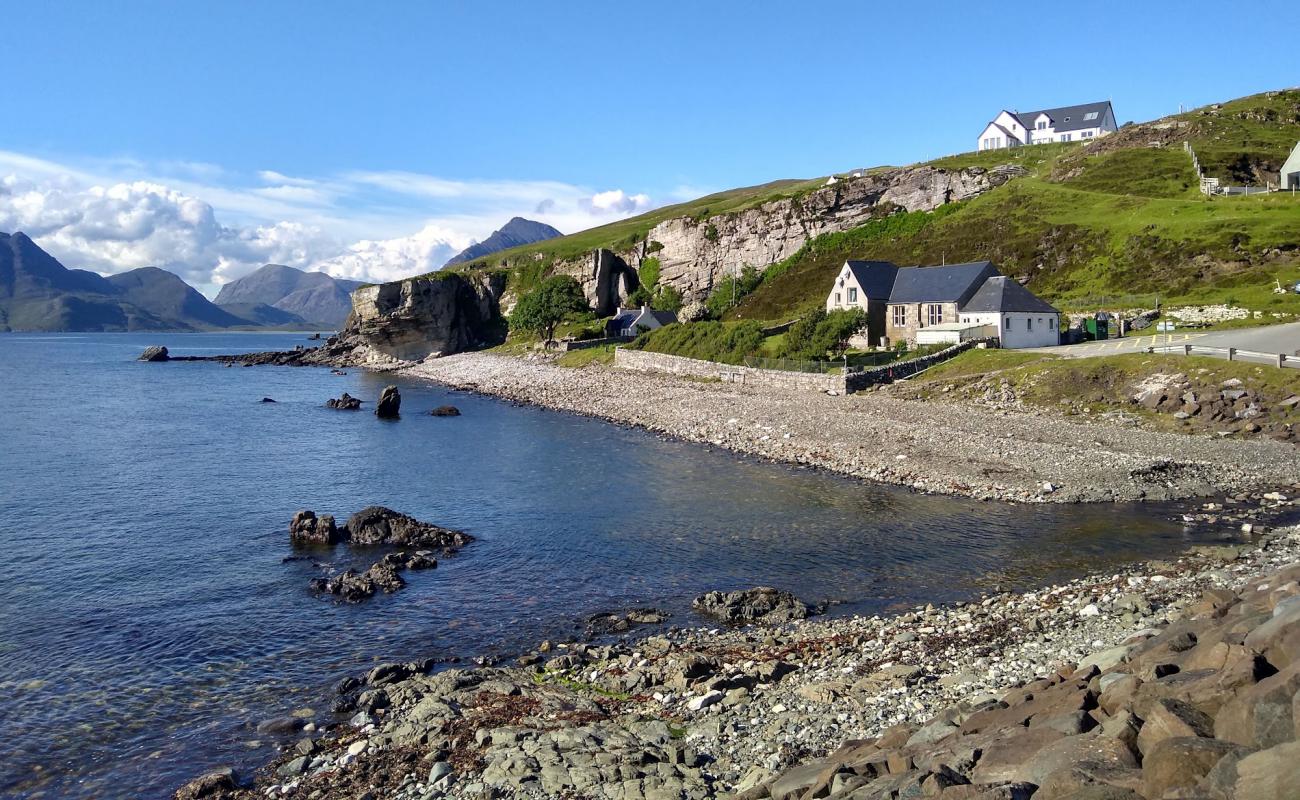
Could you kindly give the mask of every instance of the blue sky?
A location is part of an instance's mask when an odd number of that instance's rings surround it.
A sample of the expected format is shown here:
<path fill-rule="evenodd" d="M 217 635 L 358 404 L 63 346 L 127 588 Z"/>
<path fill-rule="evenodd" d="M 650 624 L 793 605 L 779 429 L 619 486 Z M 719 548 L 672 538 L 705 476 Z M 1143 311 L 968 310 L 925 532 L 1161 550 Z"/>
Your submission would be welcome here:
<path fill-rule="evenodd" d="M 860 166 L 900 164 L 970 149 L 983 124 L 1002 107 L 1032 108 L 1111 98 L 1120 121 L 1149 119 L 1192 106 L 1300 83 L 1300 48 L 1270 46 L 1271 33 L 1300 24 L 1295 2 L 982 4 L 962 3 L 723 3 L 137 2 L 2 2 L 5 122 L 0 131 L 0 228 L 23 226 L 67 263 L 110 272 L 155 262 L 209 289 L 268 259 L 385 279 L 428 267 L 517 214 L 548 220 L 567 232 L 707 192 L 786 177 L 811 177 Z"/>

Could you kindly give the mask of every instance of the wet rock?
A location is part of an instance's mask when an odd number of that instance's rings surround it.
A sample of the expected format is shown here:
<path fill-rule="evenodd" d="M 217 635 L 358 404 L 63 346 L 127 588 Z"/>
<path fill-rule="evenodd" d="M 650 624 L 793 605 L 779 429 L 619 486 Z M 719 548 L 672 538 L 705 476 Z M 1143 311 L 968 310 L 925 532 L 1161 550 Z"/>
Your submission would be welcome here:
<path fill-rule="evenodd" d="M 350 569 L 333 577 L 312 579 L 310 586 L 316 591 L 337 596 L 348 602 L 357 602 L 372 597 L 381 590 L 387 593 L 395 592 L 404 586 L 405 582 L 393 567 L 380 564 L 374 564 L 362 574 Z"/>
<path fill-rule="evenodd" d="M 429 551 L 423 550 L 419 551 L 402 551 L 385 555 L 379 563 L 390 568 L 399 570 L 404 569 L 417 570 L 432 569 L 437 567 L 438 563 Z"/>
<path fill-rule="evenodd" d="M 164 362 L 169 360 L 169 354 L 168 349 L 164 346 L 150 346 L 145 349 L 138 358 L 139 361 L 152 362 Z"/>
<path fill-rule="evenodd" d="M 227 797 L 237 789 L 237 775 L 230 767 L 211 771 L 187 783 L 175 792 L 173 800 L 210 800 Z"/>
<path fill-rule="evenodd" d="M 472 541 L 472 537 L 463 532 L 444 528 L 421 521 L 409 516 L 381 506 L 370 506 L 350 516 L 345 526 L 350 542 L 355 545 L 386 545 L 436 547 L 446 550 L 461 547 Z"/>
<path fill-rule="evenodd" d="M 298 732 L 305 722 L 297 717 L 287 716 L 266 720 L 255 726 L 258 733 L 277 735 L 285 735 Z"/>
<path fill-rule="evenodd" d="M 753 589 L 729 592 L 710 592 L 695 598 L 691 606 L 699 612 L 732 623 L 757 622 L 773 624 L 808 618 L 811 607 L 791 593 L 769 587 L 759 587 Z"/>
<path fill-rule="evenodd" d="M 264 404 L 269 404 L 267 403 L 273 404 L 277 402 L 273 398 L 269 397 L 263 397 L 260 402 Z"/>
<path fill-rule="evenodd" d="M 334 517 L 330 515 L 317 516 L 312 510 L 301 510 L 296 512 L 290 524 L 289 529 L 291 542 L 303 545 L 333 545 L 339 543 L 343 538 L 335 523 Z"/>
<path fill-rule="evenodd" d="M 444 405 L 433 409 L 430 413 L 432 416 L 445 417 L 461 416 L 460 410 L 456 407 L 451 405 Z"/>
<path fill-rule="evenodd" d="M 397 418 L 399 415 L 401 400 L 400 392 L 396 386 L 391 385 L 385 387 L 381 393 L 376 407 L 375 414 L 382 418 Z"/>
<path fill-rule="evenodd" d="M 359 410 L 362 402 L 359 398 L 353 397 L 345 391 L 339 398 L 332 398 L 326 402 L 326 407 L 334 409 L 345 410 Z"/>

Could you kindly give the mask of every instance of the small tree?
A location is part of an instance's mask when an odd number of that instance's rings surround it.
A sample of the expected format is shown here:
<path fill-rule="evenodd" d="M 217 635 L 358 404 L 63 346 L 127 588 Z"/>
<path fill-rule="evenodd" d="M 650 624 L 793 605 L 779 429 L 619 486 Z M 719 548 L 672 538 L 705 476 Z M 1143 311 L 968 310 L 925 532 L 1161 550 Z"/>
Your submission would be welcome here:
<path fill-rule="evenodd" d="M 587 312 L 589 307 L 580 284 L 572 276 L 558 275 L 546 279 L 534 289 L 526 294 L 519 300 L 510 316 L 511 327 L 539 334 L 545 342 L 553 339 L 556 327 L 571 315 Z"/>
<path fill-rule="evenodd" d="M 826 311 L 818 309 L 797 321 L 785 335 L 784 345 L 785 355 L 791 358 L 818 360 L 829 357 L 837 358 L 845 352 L 849 338 L 866 326 L 867 316 L 861 309 Z"/>

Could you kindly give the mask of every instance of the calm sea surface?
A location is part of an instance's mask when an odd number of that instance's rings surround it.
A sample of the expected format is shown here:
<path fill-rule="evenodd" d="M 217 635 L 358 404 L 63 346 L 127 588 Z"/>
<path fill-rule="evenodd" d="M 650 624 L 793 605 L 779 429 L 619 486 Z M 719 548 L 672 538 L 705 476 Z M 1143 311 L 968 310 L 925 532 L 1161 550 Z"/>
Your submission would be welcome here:
<path fill-rule="evenodd" d="M 330 685 L 381 660 L 516 653 L 544 639 L 581 634 L 583 618 L 597 612 L 651 604 L 673 612 L 673 624 L 698 624 L 689 599 L 701 591 L 774 584 L 812 600 L 842 600 L 833 613 L 874 612 L 899 604 L 960 598 L 988 584 L 1027 585 L 1112 563 L 1173 552 L 1191 541 L 1166 508 L 1006 506 L 922 495 L 754 461 L 594 421 L 402 381 L 402 420 L 324 409 L 323 401 L 344 391 L 371 401 L 392 377 L 301 368 L 229 368 L 207 363 L 142 364 L 133 360 L 147 344 L 165 344 L 177 355 L 284 349 L 303 342 L 303 334 L 0 334 L 0 553 L 0 796 L 162 798 L 186 779 L 218 764 L 252 768 L 273 756 L 275 741 L 254 731 L 258 721 L 306 707 L 327 719 Z M 409 573 L 406 589 L 356 606 L 314 597 L 306 583 L 323 569 L 311 560 L 291 560 L 286 525 L 297 508 L 345 516 L 372 503 L 472 533 L 478 541 L 432 571 Z M 375 560 L 340 548 L 321 557 L 337 568 Z M 460 418 L 434 418 L 422 412 L 446 402 L 461 407 Z"/>

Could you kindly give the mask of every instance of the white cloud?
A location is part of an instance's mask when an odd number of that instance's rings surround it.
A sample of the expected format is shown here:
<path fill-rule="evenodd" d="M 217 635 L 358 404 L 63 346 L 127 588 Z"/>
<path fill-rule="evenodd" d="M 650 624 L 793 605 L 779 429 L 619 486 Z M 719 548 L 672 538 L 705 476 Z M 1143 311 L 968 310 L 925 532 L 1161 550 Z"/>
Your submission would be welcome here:
<path fill-rule="evenodd" d="M 597 214 L 624 215 L 641 212 L 652 207 L 651 199 L 645 194 L 630 195 L 619 189 L 596 193 L 584 202 L 585 206 Z"/>
<path fill-rule="evenodd" d="M 355 279 L 383 281 L 431 271 L 467 245 L 484 238 L 514 215 L 525 215 L 571 232 L 653 208 L 650 196 L 617 189 L 601 191 L 556 181 L 458 180 L 402 171 L 355 171 L 320 177 L 293 176 L 268 168 L 242 178 L 216 165 L 197 162 L 144 163 L 125 158 L 89 160 L 68 164 L 0 150 L 0 232 L 25 231 L 67 266 L 109 274 L 144 266 L 169 268 L 206 293 L 266 263 L 281 263 Z"/>

